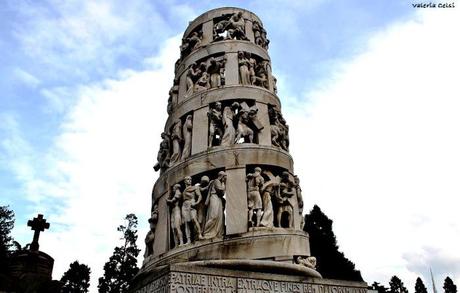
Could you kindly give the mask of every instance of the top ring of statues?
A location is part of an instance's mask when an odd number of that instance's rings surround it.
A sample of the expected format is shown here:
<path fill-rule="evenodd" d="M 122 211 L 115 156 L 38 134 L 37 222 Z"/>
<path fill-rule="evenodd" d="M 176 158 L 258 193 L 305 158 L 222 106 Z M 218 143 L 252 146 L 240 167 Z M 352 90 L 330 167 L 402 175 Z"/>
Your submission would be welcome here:
<path fill-rule="evenodd" d="M 181 60 L 194 50 L 214 42 L 229 40 L 239 40 L 251 42 L 267 50 L 269 42 L 267 38 L 267 34 L 260 19 L 256 15 L 249 11 L 239 8 L 228 7 L 224 8 L 220 8 L 209 11 L 199 16 L 195 20 L 191 21 L 184 34 L 182 39 L 181 52 Z"/>

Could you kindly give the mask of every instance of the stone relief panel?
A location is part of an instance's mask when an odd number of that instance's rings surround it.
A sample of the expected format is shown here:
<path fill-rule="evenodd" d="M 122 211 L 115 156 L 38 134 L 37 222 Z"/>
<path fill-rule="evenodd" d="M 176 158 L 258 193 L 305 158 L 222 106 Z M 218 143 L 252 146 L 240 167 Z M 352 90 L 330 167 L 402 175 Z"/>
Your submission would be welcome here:
<path fill-rule="evenodd" d="M 286 122 L 281 113 L 275 106 L 269 105 L 268 112 L 269 112 L 270 128 L 272 145 L 280 148 L 286 151 L 289 151 L 289 127 Z"/>
<path fill-rule="evenodd" d="M 224 55 L 218 56 L 212 56 L 206 59 L 197 61 L 190 65 L 186 72 L 186 89 L 185 98 L 189 97 L 194 93 L 202 91 L 213 88 L 217 88 L 225 85 L 225 67 L 226 59 Z"/>
<path fill-rule="evenodd" d="M 248 166 L 246 179 L 248 207 L 248 227 L 262 227 L 294 228 L 294 205 L 298 205 L 299 210 L 301 210 L 300 205 L 303 207 L 303 202 L 301 199 L 301 191 L 299 186 L 292 177 L 289 172 L 274 166 Z"/>
<path fill-rule="evenodd" d="M 186 37 L 182 38 L 182 43 L 180 47 L 180 55 L 182 60 L 192 52 L 202 46 L 202 41 L 203 37 L 202 26 L 200 25 Z"/>
<path fill-rule="evenodd" d="M 242 12 L 238 12 L 236 13 L 223 15 L 213 20 L 214 24 L 213 29 L 213 41 L 232 40 L 232 39 L 241 40 L 249 40 L 246 35 L 245 26 L 245 21 L 243 17 Z"/>
<path fill-rule="evenodd" d="M 254 40 L 257 45 L 265 49 L 266 50 L 268 50 L 268 45 L 270 41 L 268 40 L 266 31 L 261 24 L 257 21 L 253 21 L 252 27 L 254 34 Z"/>
<path fill-rule="evenodd" d="M 268 60 L 265 60 L 254 54 L 247 52 L 240 51 L 238 54 L 239 78 L 240 84 L 245 85 L 252 85 L 262 87 L 269 90 L 269 79 L 270 65 Z"/>
<path fill-rule="evenodd" d="M 178 163 L 187 159 L 191 154 L 192 139 L 193 119 L 193 114 L 189 113 L 174 122 L 168 132 L 163 132 L 161 135 L 162 140 L 157 156 L 157 162 L 154 166 L 154 170 L 157 171 L 163 172 L 170 167 Z"/>
<path fill-rule="evenodd" d="M 207 239 L 222 238 L 225 230 L 225 221 L 224 216 L 225 200 L 226 182 L 227 174 L 222 170 L 214 170 L 203 174 L 192 177 L 188 176 L 181 182 L 174 185 L 167 201 L 170 207 L 170 223 L 172 238 L 171 247 L 176 247 L 189 244 L 200 240 Z"/>
<path fill-rule="evenodd" d="M 244 101 L 240 100 L 228 101 L 229 100 L 210 104 L 208 112 L 209 128 L 208 147 L 219 146 L 229 146 L 240 143 L 258 143 L 258 134 L 264 127 L 259 120 L 257 116 L 258 109 L 257 108 L 254 101 Z"/>

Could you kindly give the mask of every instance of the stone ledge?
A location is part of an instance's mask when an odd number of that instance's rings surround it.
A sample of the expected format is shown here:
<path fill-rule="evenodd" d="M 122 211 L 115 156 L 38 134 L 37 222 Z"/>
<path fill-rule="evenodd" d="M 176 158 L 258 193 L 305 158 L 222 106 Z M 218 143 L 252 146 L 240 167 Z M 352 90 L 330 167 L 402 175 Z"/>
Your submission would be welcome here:
<path fill-rule="evenodd" d="M 292 263 L 294 255 L 310 255 L 308 236 L 306 232 L 292 229 L 276 228 L 258 228 L 245 233 L 225 236 L 224 238 L 207 240 L 199 240 L 191 244 L 180 246 L 161 254 L 146 258 L 141 270 L 151 270 L 157 267 L 174 263 L 189 261 L 211 261 L 225 259 L 232 260 L 259 260 L 263 259 L 268 260 L 273 260 L 280 256 L 287 260 L 282 263 Z"/>
<path fill-rule="evenodd" d="M 141 271 L 133 280 L 131 288 L 129 292 L 134 293 L 159 292 L 201 292 L 250 293 L 261 292 L 286 293 L 290 292 L 303 293 L 367 293 L 367 283 L 327 279 L 302 275 L 276 272 L 271 272 L 250 270 L 232 269 L 203 265 L 205 263 L 179 263 L 169 266 L 165 266 L 152 271 Z M 258 267 L 261 260 L 253 264 Z M 270 265 L 270 261 L 266 265 L 262 263 L 262 266 Z M 222 263 L 226 263 L 225 259 Z M 244 259 L 241 263 L 245 263 Z"/>
<path fill-rule="evenodd" d="M 219 101 L 236 100 L 234 101 L 243 100 L 253 100 L 265 104 L 270 104 L 275 106 L 281 111 L 281 104 L 279 98 L 269 90 L 262 87 L 249 85 L 226 85 L 219 88 L 214 88 L 195 93 L 185 100 L 182 101 L 175 106 L 174 107 L 174 111 L 169 115 L 164 128 L 166 131 L 170 129 L 175 121 L 190 112 L 195 111 L 201 108 L 206 107 L 211 103 Z"/>
<path fill-rule="evenodd" d="M 215 147 L 193 155 L 186 160 L 167 169 L 156 181 L 152 191 L 152 198 L 155 200 L 167 192 L 172 185 L 183 180 L 185 176 L 192 176 L 203 173 L 207 171 L 222 168 L 242 168 L 248 165 L 264 165 L 277 166 L 293 172 L 293 159 L 289 153 L 277 147 L 246 143 L 244 144 L 237 144 L 231 147 Z"/>

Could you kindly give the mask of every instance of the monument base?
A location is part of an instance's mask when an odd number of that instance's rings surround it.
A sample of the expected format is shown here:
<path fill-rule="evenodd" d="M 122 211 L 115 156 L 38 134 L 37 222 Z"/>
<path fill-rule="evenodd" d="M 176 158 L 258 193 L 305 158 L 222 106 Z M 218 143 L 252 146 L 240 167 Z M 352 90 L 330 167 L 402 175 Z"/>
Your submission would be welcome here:
<path fill-rule="evenodd" d="M 273 266 L 273 261 L 257 261 L 234 260 L 230 261 L 207 261 L 172 264 L 147 271 L 141 271 L 133 281 L 129 292 L 134 293 L 231 293 L 242 292 L 247 293 L 270 292 L 279 293 L 283 292 L 310 293 L 367 293 L 367 286 L 366 282 L 354 282 L 338 280 L 324 279 L 315 271 L 302 266 L 291 264 L 281 264 Z"/>

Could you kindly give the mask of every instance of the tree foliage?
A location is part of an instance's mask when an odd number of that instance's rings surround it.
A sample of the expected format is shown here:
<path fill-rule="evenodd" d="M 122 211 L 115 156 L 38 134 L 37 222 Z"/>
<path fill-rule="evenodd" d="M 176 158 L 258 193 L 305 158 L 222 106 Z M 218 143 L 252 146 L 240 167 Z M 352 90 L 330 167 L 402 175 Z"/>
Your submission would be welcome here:
<path fill-rule="evenodd" d="M 427 289 L 420 277 L 419 276 L 416 280 L 415 287 L 415 293 L 427 293 Z"/>
<path fill-rule="evenodd" d="M 0 263 L 5 264 L 11 248 L 13 244 L 13 239 L 10 234 L 14 226 L 14 212 L 8 208 L 10 206 L 0 206 Z M 0 267 L 0 272 L 6 270 L 6 266 L 2 265 Z"/>
<path fill-rule="evenodd" d="M 375 290 L 379 293 L 389 293 L 389 289 L 383 285 L 379 284 L 378 282 L 374 282 L 371 286 L 370 288 L 373 290 Z"/>
<path fill-rule="evenodd" d="M 447 293 L 457 293 L 457 287 L 454 283 L 450 277 L 446 277 L 444 281 L 444 286 L 443 284 L 444 292 Z"/>
<path fill-rule="evenodd" d="M 84 264 L 80 264 L 77 260 L 76 262 L 71 263 L 69 269 L 66 271 L 61 279 L 61 283 L 63 284 L 62 293 L 87 293 L 90 285 L 90 268 Z"/>
<path fill-rule="evenodd" d="M 397 276 L 393 276 L 390 281 L 389 283 L 390 287 L 390 293 L 408 293 L 408 291 L 401 280 Z"/>
<path fill-rule="evenodd" d="M 335 235 L 332 229 L 332 225 L 333 221 L 326 216 L 316 204 L 311 211 L 305 217 L 305 223 L 304 230 L 310 234 L 310 243 L 311 255 L 316 257 L 318 262 L 317 269 L 322 276 L 327 278 L 356 281 L 363 281 L 360 271 L 355 269 L 355 264 L 345 257 L 344 253 L 340 252 Z"/>
<path fill-rule="evenodd" d="M 100 293 L 122 293 L 127 292 L 129 286 L 129 282 L 135 275 L 138 271 L 137 262 L 137 257 L 140 251 L 137 247 L 136 243 L 137 237 L 137 230 L 136 230 L 138 222 L 137 217 L 133 214 L 128 214 L 124 219 L 128 222 L 126 226 L 122 225 L 116 229 L 123 234 L 122 240 L 124 241 L 123 246 L 115 247 L 113 254 L 104 266 L 104 276 L 100 278 L 98 287 Z"/>

